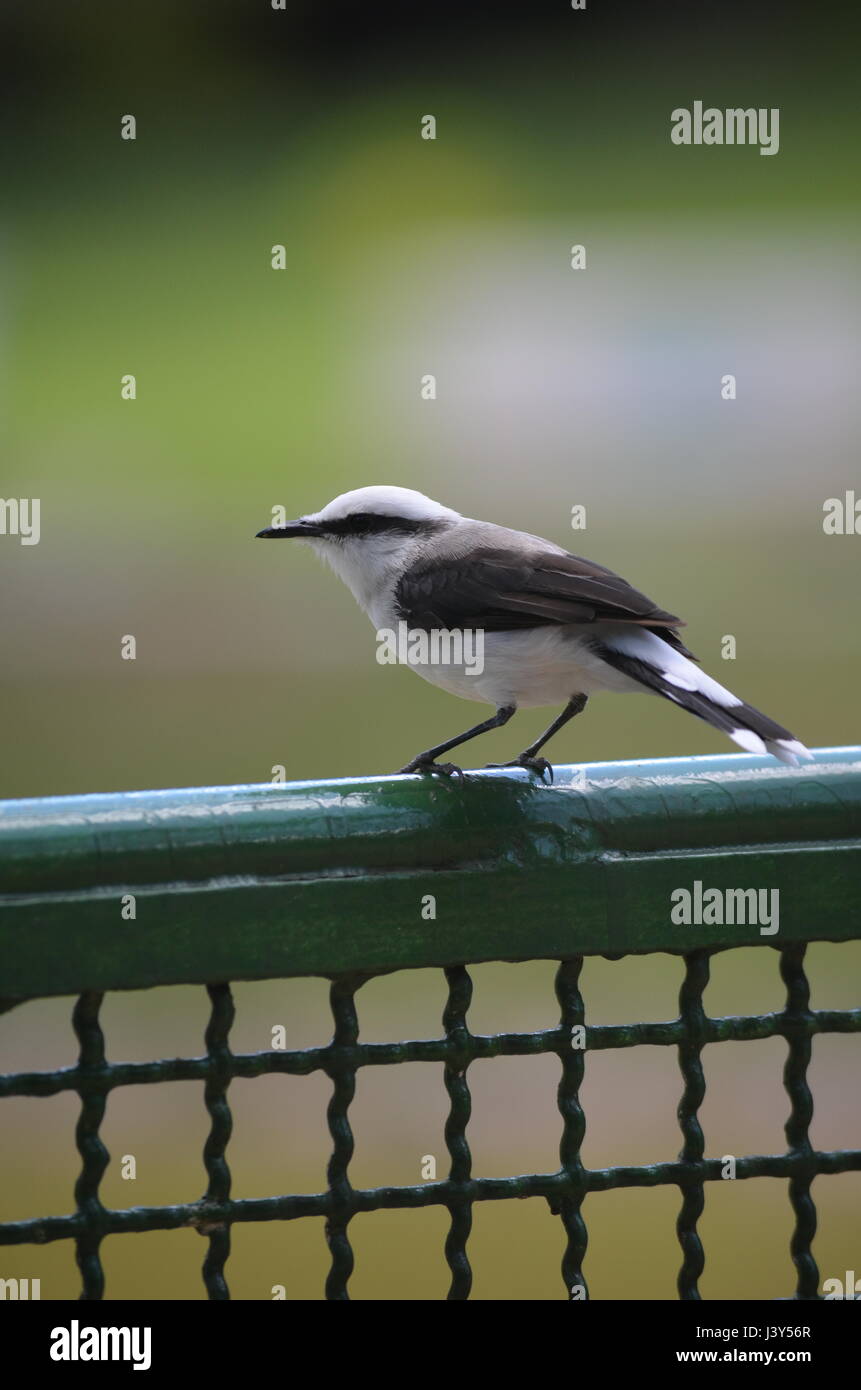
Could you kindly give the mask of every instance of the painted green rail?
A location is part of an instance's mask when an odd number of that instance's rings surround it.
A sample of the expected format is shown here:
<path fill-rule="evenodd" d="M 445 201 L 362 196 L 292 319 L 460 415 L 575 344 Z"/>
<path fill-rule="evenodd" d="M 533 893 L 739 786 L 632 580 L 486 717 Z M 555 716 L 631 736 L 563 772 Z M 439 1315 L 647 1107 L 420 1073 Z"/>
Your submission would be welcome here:
<path fill-rule="evenodd" d="M 793 770 L 761 757 L 740 755 L 559 767 L 552 788 L 519 771 L 474 773 L 463 782 L 403 777 L 125 793 L 0 802 L 0 995 L 8 999 L 176 983 L 367 972 L 488 960 L 565 959 L 578 955 L 848 939 L 861 935 L 861 748 L 819 749 L 813 762 Z M 672 893 L 699 883 L 705 889 L 779 889 L 779 931 L 766 937 L 758 924 L 685 924 L 671 921 Z M 427 894 L 435 898 L 435 918 L 422 911 Z"/>
<path fill-rule="evenodd" d="M 811 1185 L 829 1175 L 861 1171 L 861 1150 L 819 1151 L 810 1140 L 813 1099 L 807 1075 L 815 1035 L 861 1033 L 861 1010 L 813 1009 L 804 962 L 807 941 L 861 936 L 861 749 L 829 749 L 798 770 L 747 755 L 561 768 L 551 789 L 518 772 L 474 773 L 462 783 L 406 778 L 152 792 L 11 802 L 0 806 L 0 991 L 6 1004 L 47 994 L 78 993 L 72 1020 L 79 1047 L 77 1065 L 0 1077 L 0 1097 L 43 1098 L 73 1091 L 81 1098 L 75 1137 L 81 1160 L 73 1212 L 0 1223 L 0 1247 L 74 1241 L 84 1300 L 102 1299 L 107 1285 L 100 1247 L 107 1236 L 195 1227 L 208 1238 L 202 1278 L 209 1299 L 228 1299 L 227 1265 L 234 1225 L 323 1217 L 331 1258 L 325 1297 L 346 1300 L 355 1259 L 349 1224 L 357 1214 L 437 1205 L 450 1213 L 445 1253 L 451 1274 L 448 1299 L 467 1299 L 472 1281 L 468 1244 L 474 1203 L 542 1197 L 565 1227 L 561 1272 L 567 1298 L 587 1298 L 585 1198 L 612 1189 L 678 1186 L 679 1297 L 697 1301 L 706 1253 L 697 1227 L 708 1184 L 725 1178 L 723 1148 L 708 1155 L 698 1113 L 707 1093 L 702 1050 L 715 1042 L 783 1038 L 787 1152 L 736 1156 L 734 1177 L 787 1181 L 796 1299 L 820 1299 L 820 1275 L 812 1247 L 818 1221 Z M 208 1187 L 200 1200 L 115 1210 L 102 1205 L 99 1186 L 111 1159 L 99 1130 L 114 1090 L 167 1081 L 200 1082 L 210 1125 L 203 1152 Z M 233 1199 L 227 1148 L 234 1124 L 227 1091 L 234 1078 L 321 1073 L 332 1081 L 326 1113 L 332 1144 L 325 1190 Z M 590 1052 L 644 1045 L 676 1048 L 683 1086 L 677 1112 L 683 1145 L 677 1161 L 589 1170 L 580 1159 L 586 1119 L 579 1092 Z M 349 1113 L 360 1069 L 411 1062 L 438 1062 L 450 1104 L 443 1135 L 451 1163 L 447 1178 L 402 1186 L 357 1189 L 348 1174 L 355 1144 Z M 468 1068 L 481 1058 L 548 1054 L 559 1057 L 560 1169 L 495 1178 L 474 1175 L 467 1131 L 471 1113 Z M 103 989 L 204 982 L 211 1002 L 203 1056 L 110 1063 L 100 1017 Z M 330 974 L 331 1042 L 311 1050 L 235 1053 L 229 1044 L 234 1015 L 231 979 Z M 678 1018 L 657 1023 L 589 1024 L 578 981 L 585 953 L 683 952 Z M 555 988 L 560 1023 L 539 1032 L 477 1035 L 469 1030 L 470 961 L 558 959 Z M 362 1043 L 356 995 L 365 978 L 379 971 L 443 965 L 448 989 L 441 1037 Z M 786 1006 L 767 1015 L 710 1018 L 704 1004 L 712 951 L 753 942 L 778 947 Z M 768 922 L 675 922 L 671 906 L 680 889 L 694 895 L 712 889 L 766 895 Z"/>

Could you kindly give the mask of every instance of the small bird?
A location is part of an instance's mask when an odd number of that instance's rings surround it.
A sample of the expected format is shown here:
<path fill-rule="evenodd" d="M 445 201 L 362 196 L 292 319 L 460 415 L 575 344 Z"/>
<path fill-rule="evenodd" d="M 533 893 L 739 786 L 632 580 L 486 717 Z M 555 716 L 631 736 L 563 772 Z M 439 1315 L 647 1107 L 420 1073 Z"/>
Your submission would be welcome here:
<path fill-rule="evenodd" d="M 748 753 L 770 753 L 788 765 L 813 755 L 789 732 L 702 672 L 677 634 L 684 622 L 658 607 L 614 572 L 535 535 L 463 516 L 416 491 L 395 486 L 374 486 L 348 491 L 317 512 L 257 532 L 259 538 L 299 538 L 308 542 L 344 581 L 379 632 L 405 623 L 410 632 L 483 632 L 483 668 L 479 673 L 442 659 L 414 667 L 425 679 L 456 695 L 495 706 L 494 716 L 420 753 L 399 771 L 463 776 L 460 768 L 437 758 L 482 733 L 506 724 L 519 707 L 565 706 L 543 734 L 511 762 L 489 766 L 522 767 L 552 781 L 552 764 L 538 755 L 549 739 L 585 707 L 589 695 L 601 691 L 653 693 L 665 697 L 723 732 Z"/>

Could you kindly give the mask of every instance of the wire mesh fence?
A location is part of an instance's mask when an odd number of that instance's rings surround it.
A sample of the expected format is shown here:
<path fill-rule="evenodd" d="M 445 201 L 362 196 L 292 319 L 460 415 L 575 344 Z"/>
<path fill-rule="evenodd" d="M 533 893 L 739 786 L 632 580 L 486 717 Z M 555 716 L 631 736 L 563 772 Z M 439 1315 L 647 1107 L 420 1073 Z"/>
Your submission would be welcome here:
<path fill-rule="evenodd" d="M 707 1092 L 700 1053 L 707 1044 L 781 1037 L 788 1043 L 784 1080 L 789 1106 L 786 1153 L 734 1158 L 733 1177 L 787 1179 L 793 1220 L 789 1248 L 797 1271 L 796 1298 L 818 1299 L 819 1275 L 811 1247 L 817 1224 L 811 1184 L 816 1176 L 861 1170 L 861 1150 L 815 1151 L 808 1136 L 814 1101 L 806 1078 L 815 1034 L 861 1032 L 861 1010 L 812 1011 L 804 965 L 804 944 L 780 949 L 780 971 L 787 990 L 784 1010 L 773 1014 L 709 1018 L 703 1004 L 712 951 L 687 952 L 678 1019 L 669 1022 L 587 1026 L 579 985 L 582 957 L 561 962 L 556 975 L 559 1026 L 535 1033 L 473 1035 L 467 1022 L 473 984 L 465 966 L 446 968 L 448 995 L 441 1038 L 377 1044 L 360 1044 L 356 994 L 363 980 L 340 977 L 331 986 L 333 1037 L 327 1047 L 234 1055 L 229 1048 L 235 1009 L 229 984 L 208 985 L 211 1007 L 205 1056 L 139 1063 L 109 1064 L 99 1017 L 101 995 L 87 992 L 74 1005 L 73 1024 L 81 1049 L 76 1067 L 0 1077 L 0 1096 L 46 1097 L 73 1090 L 82 1102 L 75 1136 L 81 1160 L 73 1215 L 0 1224 L 0 1246 L 74 1239 L 84 1299 L 102 1299 L 106 1287 L 99 1246 L 107 1235 L 194 1227 L 208 1238 L 202 1279 L 209 1299 L 227 1300 L 231 1226 L 236 1223 L 324 1217 L 332 1264 L 324 1291 L 328 1300 L 345 1300 L 354 1263 L 348 1223 L 360 1212 L 439 1205 L 448 1209 L 450 1224 L 444 1250 L 451 1273 L 448 1299 L 468 1299 L 472 1282 L 468 1245 L 474 1203 L 541 1196 L 563 1223 L 566 1241 L 560 1276 L 569 1298 L 589 1297 L 583 1266 L 589 1237 L 581 1210 L 586 1194 L 621 1188 L 677 1185 L 682 1197 L 676 1226 L 682 1257 L 677 1286 L 680 1299 L 695 1300 L 706 1254 L 696 1227 L 705 1202 L 705 1184 L 726 1177 L 726 1157 L 706 1157 L 698 1113 Z M 199 1080 L 211 1125 L 202 1156 L 208 1184 L 199 1202 L 113 1211 L 102 1206 L 98 1188 L 111 1158 L 99 1135 L 108 1097 L 118 1087 Z M 232 1200 L 228 1150 L 233 1124 L 228 1096 L 231 1080 L 274 1074 L 306 1076 L 320 1070 L 333 1082 L 327 1117 L 332 1144 L 325 1189 L 313 1194 L 282 1194 L 255 1200 Z M 683 1081 L 678 1113 L 683 1143 L 676 1163 L 585 1169 L 579 1158 L 588 1119 L 578 1097 L 589 1052 L 642 1045 L 676 1047 Z M 397 1065 L 410 1062 L 441 1063 L 450 1105 L 444 1133 L 451 1167 L 446 1180 L 374 1189 L 354 1189 L 348 1176 L 354 1145 L 349 1113 L 359 1068 Z M 468 1134 L 470 1114 L 469 1064 L 484 1058 L 544 1054 L 559 1056 L 560 1167 L 557 1171 L 496 1178 L 473 1177 Z"/>

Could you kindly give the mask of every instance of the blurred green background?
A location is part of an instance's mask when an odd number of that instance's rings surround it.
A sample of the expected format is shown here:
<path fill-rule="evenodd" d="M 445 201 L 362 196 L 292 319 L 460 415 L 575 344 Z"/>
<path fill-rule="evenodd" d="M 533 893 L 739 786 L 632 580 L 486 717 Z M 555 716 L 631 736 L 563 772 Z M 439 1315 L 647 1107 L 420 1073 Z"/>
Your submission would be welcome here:
<path fill-rule="evenodd" d="M 303 547 L 258 547 L 252 538 L 278 504 L 299 515 L 350 487 L 383 482 L 416 487 L 463 512 L 538 532 L 613 567 L 689 623 L 686 639 L 710 671 L 814 746 L 858 742 L 857 537 L 823 534 L 823 502 L 857 484 L 857 19 L 837 6 L 813 35 L 810 10 L 748 5 L 454 6 L 245 6 L 238 1 L 56 5 L 30 0 L 0 12 L 4 202 L 0 255 L 3 496 L 42 498 L 41 544 L 2 537 L 2 796 L 261 781 L 282 763 L 290 779 L 385 772 L 472 721 L 474 711 L 401 669 L 377 666 L 372 630 L 339 583 Z M 205 1114 L 199 1087 L 175 1085 L 112 1095 L 104 1135 L 113 1156 L 103 1199 L 121 1205 L 191 1199 L 201 1191 Z M 320 1188 L 327 1150 L 324 1080 L 272 1078 L 233 1084 L 235 1196 Z M 680 1075 L 669 1048 L 587 1060 L 585 1163 L 625 1163 L 674 1156 Z M 407 1067 L 359 1075 L 353 1183 L 416 1182 L 422 1154 L 444 1166 L 442 1070 Z M 786 1187 L 762 1180 L 707 1192 L 705 1297 L 790 1296 Z M 594 1297 L 674 1297 L 677 1192 L 602 1193 L 587 1202 L 588 1276 Z M 475 1172 L 495 1175 L 558 1164 L 554 1058 L 484 1062 L 473 1067 Z M 779 1151 L 782 1145 L 781 1042 L 707 1048 L 707 1152 Z M 74 1100 L 6 1102 L 0 1202 L 5 1219 L 70 1209 Z M 481 1205 L 472 1244 L 478 1298 L 560 1298 L 561 1228 L 540 1202 Z M 552 745 L 560 762 L 730 751 L 721 736 L 663 701 L 603 698 Z M 378 1214 L 355 1221 L 356 1298 L 436 1298 L 445 1287 L 442 1212 Z M 229 1275 L 235 1297 L 319 1296 L 327 1257 L 319 1222 L 236 1230 Z M 112 997 L 105 1006 L 111 1058 L 200 1053 L 205 992 L 180 990 Z M 109 1296 L 199 1298 L 200 1239 L 182 1232 L 106 1242 Z M 591 1022 L 675 1016 L 680 964 L 658 957 L 586 964 L 584 990 Z M 323 981 L 239 985 L 235 1049 L 268 1047 L 272 1025 L 286 1023 L 290 1047 L 327 1037 Z M 477 968 L 473 1030 L 548 1026 L 556 1021 L 551 964 Z M 717 106 L 780 107 L 780 152 L 671 145 L 669 111 L 698 99 Z M 364 1037 L 436 1036 L 444 995 L 438 973 L 375 980 L 358 996 Z M 827 1037 L 814 1044 L 815 1143 L 858 1145 L 857 1042 Z M 72 1058 L 67 1000 L 23 1005 L 0 1020 L 4 1067 L 51 1067 Z M 817 1180 L 821 1227 L 815 1249 L 825 1278 L 857 1266 L 859 1182 L 857 1175 Z M 712 1013 L 780 1006 L 775 955 L 765 949 L 719 958 L 706 1004 Z M 856 1005 L 859 951 L 822 945 L 811 952 L 815 1007 Z M 8 1276 L 43 1277 L 43 1297 L 68 1297 L 77 1287 L 66 1244 L 28 1250 Z M 478 763 L 513 756 L 550 717 L 531 710 L 475 748 Z M 138 1181 L 121 1182 L 118 1157 L 138 1156 Z M 571 244 L 586 245 L 587 270 L 569 268 Z M 419 138 L 422 115 L 437 116 L 437 140 Z M 570 531 L 573 505 L 587 507 L 587 531 Z M 721 400 L 723 374 L 737 375 L 738 399 Z M 137 141 L 119 139 L 124 114 L 136 115 Z M 120 660 L 123 635 L 136 635 L 137 661 Z M 120 399 L 123 374 L 136 375 L 137 400 Z M 437 376 L 437 400 L 420 399 L 424 374 Z M 721 660 L 723 635 L 737 637 L 737 660 Z M 275 243 L 286 245 L 286 270 L 270 268 Z"/>

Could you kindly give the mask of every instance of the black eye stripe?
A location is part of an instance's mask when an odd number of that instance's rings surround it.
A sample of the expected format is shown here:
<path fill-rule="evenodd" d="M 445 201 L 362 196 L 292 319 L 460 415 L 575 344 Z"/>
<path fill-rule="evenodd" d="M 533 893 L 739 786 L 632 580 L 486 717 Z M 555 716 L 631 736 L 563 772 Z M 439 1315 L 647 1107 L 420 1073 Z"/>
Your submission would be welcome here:
<path fill-rule="evenodd" d="M 357 513 L 338 520 L 324 520 L 317 523 L 327 535 L 335 538 L 360 537 L 381 534 L 392 534 L 411 535 L 435 529 L 438 524 L 432 521 L 422 521 L 402 517 L 368 513 Z"/>

